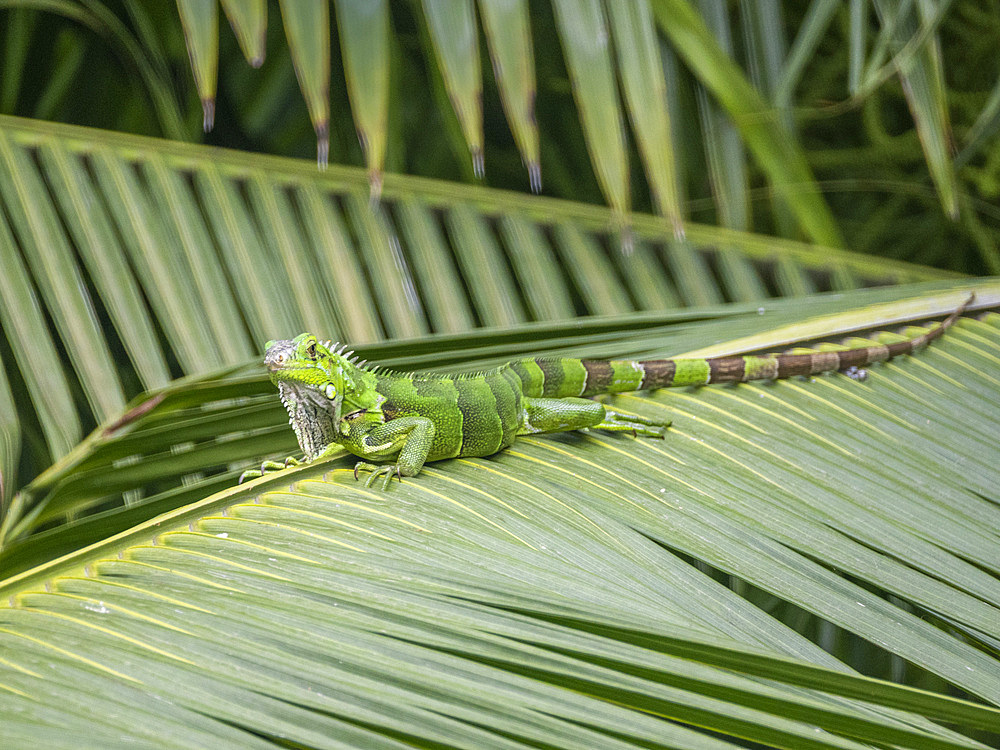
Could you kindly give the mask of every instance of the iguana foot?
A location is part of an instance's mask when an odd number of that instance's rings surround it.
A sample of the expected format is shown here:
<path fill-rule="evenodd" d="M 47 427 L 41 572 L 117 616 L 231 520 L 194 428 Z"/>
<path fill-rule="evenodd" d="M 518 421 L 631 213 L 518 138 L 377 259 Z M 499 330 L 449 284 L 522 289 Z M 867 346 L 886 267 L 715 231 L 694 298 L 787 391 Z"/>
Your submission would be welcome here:
<path fill-rule="evenodd" d="M 850 378 L 857 381 L 862 382 L 868 378 L 868 370 L 860 368 L 856 366 L 852 366 L 840 371 L 845 375 Z"/>
<path fill-rule="evenodd" d="M 368 463 L 363 461 L 357 463 L 354 468 L 354 474 L 356 479 L 360 479 L 358 471 L 369 471 L 373 473 L 365 480 L 365 487 L 371 487 L 379 476 L 384 476 L 384 481 L 381 489 L 386 491 L 394 475 L 401 481 L 402 474 L 398 463 L 380 465 Z"/>
<path fill-rule="evenodd" d="M 291 456 L 285 458 L 283 462 L 268 460 L 262 462 L 260 469 L 252 469 L 242 473 L 237 484 L 241 484 L 245 481 L 258 478 L 268 473 L 272 473 L 278 471 L 291 467 L 301 465 L 302 461 Z"/>
<path fill-rule="evenodd" d="M 602 430 L 632 432 L 634 436 L 638 436 L 664 438 L 666 429 L 672 424 L 670 420 L 659 422 L 647 419 L 641 416 L 624 414 L 607 409 L 604 421 L 595 426 Z"/>

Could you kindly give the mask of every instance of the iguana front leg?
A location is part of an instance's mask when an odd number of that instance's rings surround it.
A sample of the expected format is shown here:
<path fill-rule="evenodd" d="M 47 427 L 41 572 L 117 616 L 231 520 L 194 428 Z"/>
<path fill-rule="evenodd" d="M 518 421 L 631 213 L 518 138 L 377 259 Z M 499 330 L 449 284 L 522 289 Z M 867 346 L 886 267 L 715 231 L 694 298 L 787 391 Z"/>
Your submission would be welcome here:
<path fill-rule="evenodd" d="M 369 488 L 379 476 L 384 476 L 383 489 L 387 489 L 392 477 L 415 476 L 420 472 L 430 452 L 435 432 L 435 426 L 429 418 L 417 416 L 403 416 L 385 422 L 364 424 L 363 419 L 350 425 L 342 445 L 358 457 L 374 459 L 387 458 L 399 453 L 395 464 L 375 464 L 360 460 L 355 466 L 355 478 L 361 470 L 373 472 L 364 483 Z"/>

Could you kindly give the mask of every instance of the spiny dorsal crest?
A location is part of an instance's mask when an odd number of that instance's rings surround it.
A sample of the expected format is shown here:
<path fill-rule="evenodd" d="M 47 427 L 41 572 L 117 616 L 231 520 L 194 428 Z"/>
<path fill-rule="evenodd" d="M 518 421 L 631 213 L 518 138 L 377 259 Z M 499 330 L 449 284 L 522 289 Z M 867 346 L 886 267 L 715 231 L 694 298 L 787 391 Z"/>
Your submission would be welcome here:
<path fill-rule="evenodd" d="M 484 377 L 498 373 L 508 365 L 502 365 L 498 367 L 486 370 L 462 373 L 419 372 L 394 370 L 378 364 L 372 364 L 363 368 L 370 373 L 379 375 L 383 377 L 417 380 L 466 380 Z"/>
<path fill-rule="evenodd" d="M 329 341 L 321 342 L 321 345 L 333 354 L 343 357 L 351 364 L 363 369 L 367 360 L 358 361 L 358 357 L 353 350 L 347 350 L 347 344 L 342 344 L 339 342 L 333 342 Z"/>

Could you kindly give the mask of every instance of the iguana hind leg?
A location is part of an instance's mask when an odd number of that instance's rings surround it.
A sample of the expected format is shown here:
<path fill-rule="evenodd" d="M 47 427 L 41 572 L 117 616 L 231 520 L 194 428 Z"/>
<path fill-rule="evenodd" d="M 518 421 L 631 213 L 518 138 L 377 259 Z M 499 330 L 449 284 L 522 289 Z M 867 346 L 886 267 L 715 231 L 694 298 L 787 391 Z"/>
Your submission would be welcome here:
<path fill-rule="evenodd" d="M 607 408 L 601 403 L 587 399 L 570 397 L 564 398 L 539 398 L 525 397 L 523 401 L 524 414 L 518 435 L 568 431 L 592 427 L 612 431 L 629 431 L 636 435 L 655 437 L 663 437 L 663 433 L 669 422 L 656 422 L 643 417 L 624 414 Z"/>

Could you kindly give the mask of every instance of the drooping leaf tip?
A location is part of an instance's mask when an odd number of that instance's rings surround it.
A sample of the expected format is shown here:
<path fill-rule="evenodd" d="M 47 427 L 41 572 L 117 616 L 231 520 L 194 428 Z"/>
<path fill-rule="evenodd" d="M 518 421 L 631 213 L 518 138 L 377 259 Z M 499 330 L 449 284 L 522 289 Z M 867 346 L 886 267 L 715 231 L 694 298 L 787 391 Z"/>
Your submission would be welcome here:
<path fill-rule="evenodd" d="M 539 194 L 542 188 L 542 184 L 540 164 L 534 160 L 527 165 L 530 189 L 533 194 Z"/>
<path fill-rule="evenodd" d="M 215 101 L 211 98 L 202 99 L 203 117 L 203 131 L 207 133 L 211 131 L 214 127 L 215 107 Z"/>
<path fill-rule="evenodd" d="M 686 240 L 686 231 L 683 220 L 680 216 L 673 216 L 670 218 L 674 239 L 679 242 Z"/>
<path fill-rule="evenodd" d="M 370 189 L 370 197 L 369 201 L 372 209 L 376 208 L 380 201 L 383 187 L 382 174 L 381 170 L 371 169 L 368 173 L 368 177 Z"/>
<path fill-rule="evenodd" d="M 316 127 L 317 141 L 317 165 L 319 170 L 322 171 L 326 169 L 328 165 L 329 149 L 329 128 L 328 123 L 324 123 Z"/>
<path fill-rule="evenodd" d="M 619 230 L 619 248 L 623 257 L 630 257 L 634 251 L 635 247 L 635 234 L 630 224 L 623 224 Z"/>

